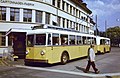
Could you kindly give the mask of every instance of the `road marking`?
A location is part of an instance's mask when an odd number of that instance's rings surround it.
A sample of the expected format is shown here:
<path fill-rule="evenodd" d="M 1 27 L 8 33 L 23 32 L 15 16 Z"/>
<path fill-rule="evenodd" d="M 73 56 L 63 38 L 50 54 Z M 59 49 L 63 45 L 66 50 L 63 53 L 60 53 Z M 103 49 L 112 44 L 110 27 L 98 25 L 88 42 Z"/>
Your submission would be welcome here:
<path fill-rule="evenodd" d="M 113 73 L 99 74 L 95 74 L 83 73 L 70 71 L 58 70 L 54 69 L 50 69 L 38 67 L 33 67 L 27 66 L 17 65 L 13 65 L 16 67 L 30 69 L 38 70 L 47 71 L 59 73 L 64 73 L 69 74 L 82 76 L 95 77 L 99 77 L 112 76 L 120 76 L 120 73 Z"/>

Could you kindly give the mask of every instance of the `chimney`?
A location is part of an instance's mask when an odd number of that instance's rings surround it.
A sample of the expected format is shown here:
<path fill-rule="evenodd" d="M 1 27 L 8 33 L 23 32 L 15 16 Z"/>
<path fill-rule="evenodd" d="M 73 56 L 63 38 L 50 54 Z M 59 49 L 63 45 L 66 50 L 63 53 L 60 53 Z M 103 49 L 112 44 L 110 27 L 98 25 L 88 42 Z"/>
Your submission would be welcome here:
<path fill-rule="evenodd" d="M 81 4 L 85 7 L 87 7 L 87 4 L 85 3 L 83 3 Z"/>
<path fill-rule="evenodd" d="M 78 0 L 78 2 L 82 3 L 84 1 L 82 0 Z"/>

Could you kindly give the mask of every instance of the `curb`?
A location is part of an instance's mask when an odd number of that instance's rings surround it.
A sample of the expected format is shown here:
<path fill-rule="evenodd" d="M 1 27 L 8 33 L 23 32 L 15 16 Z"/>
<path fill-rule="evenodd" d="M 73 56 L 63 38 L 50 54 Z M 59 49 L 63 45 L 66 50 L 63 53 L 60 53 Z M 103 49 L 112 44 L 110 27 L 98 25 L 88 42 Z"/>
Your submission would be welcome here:
<path fill-rule="evenodd" d="M 22 65 L 13 65 L 16 67 L 29 69 L 38 70 L 47 71 L 59 73 L 64 73 L 74 75 L 84 76 L 88 77 L 99 78 L 111 78 L 116 77 L 114 76 L 118 77 L 117 76 L 120 78 L 120 73 L 113 73 L 99 74 L 95 74 L 83 73 L 70 71 L 58 70 L 54 69 L 50 69 L 37 67 L 21 66 Z M 113 77 L 111 77 L 112 75 Z"/>

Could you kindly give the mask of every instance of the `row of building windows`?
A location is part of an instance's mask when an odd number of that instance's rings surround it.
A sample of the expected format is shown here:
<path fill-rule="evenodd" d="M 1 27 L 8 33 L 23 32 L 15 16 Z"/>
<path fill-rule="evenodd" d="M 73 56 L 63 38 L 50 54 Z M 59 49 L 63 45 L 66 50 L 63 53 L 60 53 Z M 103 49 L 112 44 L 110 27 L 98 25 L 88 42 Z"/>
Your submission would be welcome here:
<path fill-rule="evenodd" d="M 20 9 L 16 8 L 10 8 L 10 21 L 20 21 Z M 23 22 L 32 22 L 32 10 L 30 9 L 23 9 Z M 6 9 L 8 9 L 4 7 L 0 7 L 0 20 L 6 20 Z M 36 11 L 36 22 L 42 23 L 42 16 L 43 12 L 41 11 Z M 50 14 L 48 13 L 46 13 L 46 17 L 45 21 L 46 19 L 46 24 L 49 24 L 50 22 Z"/>
<path fill-rule="evenodd" d="M 79 18 L 87 22 L 88 22 L 88 16 L 84 13 L 80 11 L 80 10 L 66 2 L 62 0 L 52 0 L 52 5 L 60 9 L 65 11 L 66 12 Z M 80 15 L 82 14 L 86 16 L 84 16 Z M 61 6 L 61 4 L 62 4 L 62 5 Z"/>
<path fill-rule="evenodd" d="M 81 24 L 77 23 L 65 18 L 63 18 L 59 16 L 57 16 L 57 24 L 53 22 L 53 25 L 60 26 L 62 26 L 64 28 L 74 29 L 75 30 L 86 33 L 89 33 L 89 27 Z M 10 21 L 20 21 L 20 9 L 16 8 L 10 8 Z M 23 9 L 23 22 L 32 22 L 32 10 L 30 9 Z M 36 12 L 35 16 L 36 14 L 36 22 L 39 23 L 44 23 L 42 22 L 43 18 L 43 12 L 41 11 L 36 10 L 35 14 Z M 0 20 L 6 20 L 6 8 L 4 7 L 0 7 Z M 46 12 L 45 15 L 45 24 L 50 24 L 50 23 L 51 19 L 50 21 L 51 15 L 51 14 Z"/>
<path fill-rule="evenodd" d="M 68 19 L 63 18 L 59 17 L 58 18 L 58 25 L 61 26 L 61 21 L 62 23 L 63 28 L 67 28 L 79 31 L 79 32 L 88 33 L 89 33 L 89 29 L 91 29 L 87 26 L 74 22 Z M 93 27 L 92 25 L 91 27 Z"/>

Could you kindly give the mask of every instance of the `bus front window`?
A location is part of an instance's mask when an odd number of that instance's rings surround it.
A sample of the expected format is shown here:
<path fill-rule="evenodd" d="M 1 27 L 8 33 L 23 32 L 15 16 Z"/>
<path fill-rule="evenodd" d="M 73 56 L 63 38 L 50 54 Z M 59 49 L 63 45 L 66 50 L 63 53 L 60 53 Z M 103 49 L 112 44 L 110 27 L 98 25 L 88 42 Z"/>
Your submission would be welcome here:
<path fill-rule="evenodd" d="M 34 44 L 34 35 L 28 35 L 27 38 L 27 45 L 28 47 L 32 47 Z"/>
<path fill-rule="evenodd" d="M 46 41 L 46 34 L 36 34 L 36 40 L 35 45 L 45 45 Z"/>

